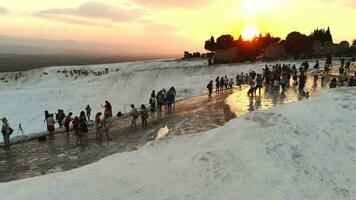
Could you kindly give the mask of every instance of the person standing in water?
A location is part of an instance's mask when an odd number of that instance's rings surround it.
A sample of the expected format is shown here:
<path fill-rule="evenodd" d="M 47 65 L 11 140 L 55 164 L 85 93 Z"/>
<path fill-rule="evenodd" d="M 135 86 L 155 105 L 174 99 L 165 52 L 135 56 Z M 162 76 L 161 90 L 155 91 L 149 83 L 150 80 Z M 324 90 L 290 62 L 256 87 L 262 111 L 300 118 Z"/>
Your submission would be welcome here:
<path fill-rule="evenodd" d="M 66 132 L 66 136 L 69 136 L 69 130 L 70 124 L 73 119 L 72 118 L 72 113 L 70 112 L 66 117 L 64 121 L 64 125 Z"/>
<path fill-rule="evenodd" d="M 218 77 L 215 79 L 216 87 L 216 93 L 219 93 L 220 89 L 220 77 Z"/>
<path fill-rule="evenodd" d="M 49 114 L 49 116 L 46 120 L 47 124 L 47 129 L 49 134 L 49 138 L 50 140 L 54 140 L 55 122 L 56 123 L 55 119 L 53 117 L 54 115 L 53 114 Z"/>
<path fill-rule="evenodd" d="M 104 109 L 104 117 L 105 119 L 113 117 L 112 116 L 112 108 L 111 104 L 107 101 L 105 101 L 105 105 L 101 107 L 105 108 Z"/>
<path fill-rule="evenodd" d="M 13 132 L 13 130 L 10 126 L 8 121 L 5 117 L 1 119 L 2 123 L 2 127 L 1 131 L 3 136 L 4 144 L 4 149 L 7 151 L 10 147 L 10 136 Z"/>
<path fill-rule="evenodd" d="M 100 133 L 101 123 L 101 118 L 102 112 L 101 114 L 100 112 L 96 114 L 95 119 L 96 136 L 96 139 L 100 139 L 101 137 Z"/>
<path fill-rule="evenodd" d="M 108 141 L 111 141 L 112 139 L 110 133 L 110 128 L 107 124 L 107 122 L 105 118 L 101 121 L 100 133 L 103 134 L 105 134 L 107 138 Z M 101 140 L 101 136 L 100 134 L 100 138 Z"/>
<path fill-rule="evenodd" d="M 91 112 L 91 108 L 89 104 L 88 104 L 86 108 L 85 107 L 87 119 L 89 121 L 91 121 L 90 118 Z"/>
<path fill-rule="evenodd" d="M 171 113 L 172 109 L 172 105 L 174 102 L 174 95 L 170 90 L 167 94 L 167 98 L 166 99 L 168 112 Z"/>
<path fill-rule="evenodd" d="M 137 128 L 137 126 L 136 121 L 138 117 L 138 112 L 134 105 L 135 104 L 131 104 L 131 110 L 130 115 L 132 116 L 131 125 L 130 127 L 133 128 L 134 126 L 136 130 Z"/>
<path fill-rule="evenodd" d="M 81 111 L 79 119 L 79 132 L 78 130 L 77 135 L 76 144 L 79 145 L 81 144 L 82 138 L 84 135 L 85 134 L 88 132 L 87 121 L 85 114 L 85 112 L 83 111 Z"/>
<path fill-rule="evenodd" d="M 142 104 L 141 107 L 141 114 L 142 124 L 143 126 L 147 125 L 147 121 L 148 117 L 149 117 L 148 112 L 145 105 Z"/>
<path fill-rule="evenodd" d="M 213 90 L 213 81 L 212 80 L 208 83 L 207 88 L 209 93 L 208 97 L 211 97 Z"/>

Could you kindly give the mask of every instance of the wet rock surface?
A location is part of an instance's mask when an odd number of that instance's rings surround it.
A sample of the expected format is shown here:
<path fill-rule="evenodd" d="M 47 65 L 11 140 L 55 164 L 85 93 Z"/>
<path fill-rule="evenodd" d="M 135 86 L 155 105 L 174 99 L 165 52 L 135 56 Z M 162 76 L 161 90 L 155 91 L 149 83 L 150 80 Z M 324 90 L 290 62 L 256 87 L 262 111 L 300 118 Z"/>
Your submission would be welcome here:
<path fill-rule="evenodd" d="M 173 113 L 169 114 L 164 110 L 161 115 L 150 115 L 148 125 L 144 127 L 139 126 L 138 130 L 130 129 L 130 119 L 114 119 L 111 131 L 113 140 L 107 141 L 104 136 L 100 142 L 95 137 L 95 130 L 91 129 L 83 139 L 83 143 L 78 146 L 75 143 L 75 138 L 72 132 L 69 138 L 60 133 L 55 135 L 54 141 L 45 141 L 40 143 L 36 140 L 12 145 L 10 151 L 0 151 L 0 182 L 5 182 L 51 173 L 69 170 L 95 162 L 110 155 L 117 153 L 136 150 L 144 145 L 148 142 L 156 139 L 157 134 L 162 127 L 168 127 L 168 136 L 183 135 L 192 134 L 209 130 L 223 125 L 230 120 L 240 116 L 247 112 L 262 109 L 266 109 L 277 104 L 289 103 L 305 99 L 305 96 L 299 93 L 297 87 L 292 86 L 283 92 L 274 88 L 263 88 L 261 94 L 251 98 L 247 96 L 248 87 L 236 88 L 231 90 L 227 90 L 210 98 L 206 95 L 177 102 Z M 319 85 L 313 85 L 313 81 L 312 77 L 308 77 L 306 88 L 311 98 L 318 92 L 324 88 Z M 266 126 L 269 124 L 257 118 L 245 120 L 259 121 Z M 136 121 L 139 123 L 140 119 Z"/>

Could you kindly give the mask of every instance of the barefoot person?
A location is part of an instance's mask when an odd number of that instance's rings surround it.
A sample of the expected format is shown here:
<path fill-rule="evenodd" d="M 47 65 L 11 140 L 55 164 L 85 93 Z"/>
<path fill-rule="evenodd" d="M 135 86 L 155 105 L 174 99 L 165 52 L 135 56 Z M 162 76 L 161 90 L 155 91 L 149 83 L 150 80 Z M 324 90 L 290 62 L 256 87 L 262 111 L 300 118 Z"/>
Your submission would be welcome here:
<path fill-rule="evenodd" d="M 83 111 L 81 111 L 79 119 L 79 132 L 78 130 L 77 135 L 76 144 L 79 145 L 81 144 L 82 138 L 84 135 L 85 134 L 88 132 L 87 121 L 85 114 L 85 112 Z"/>
<path fill-rule="evenodd" d="M 96 135 L 96 139 L 100 139 L 101 137 L 100 131 L 101 125 L 101 118 L 102 112 L 101 114 L 100 112 L 96 114 L 95 119 Z"/>
<path fill-rule="evenodd" d="M 7 150 L 10 148 L 10 136 L 13 132 L 13 130 L 10 126 L 8 121 L 5 117 L 1 119 L 2 123 L 2 127 L 1 131 L 3 136 L 4 144 L 4 149 Z"/>
<path fill-rule="evenodd" d="M 136 108 L 135 107 L 133 103 L 131 106 L 131 109 L 132 107 L 130 114 L 132 116 L 131 125 L 130 127 L 133 128 L 134 126 L 136 130 L 137 128 L 137 126 L 136 121 L 138 117 L 138 113 Z"/>
<path fill-rule="evenodd" d="M 72 117 L 72 113 L 70 112 L 66 117 L 64 120 L 64 124 L 63 122 L 66 132 L 66 136 L 69 136 L 69 131 L 70 123 L 71 123 L 73 119 Z"/>
<path fill-rule="evenodd" d="M 53 117 L 54 115 L 53 114 L 49 114 L 49 116 L 46 120 L 47 124 L 47 128 L 49 135 L 49 139 L 51 140 L 55 139 L 54 138 L 55 124 L 56 122 L 54 118 Z"/>
<path fill-rule="evenodd" d="M 142 124 L 143 126 L 147 125 L 147 121 L 148 117 L 149 117 L 148 112 L 145 105 L 142 104 L 141 107 L 141 116 Z"/>
<path fill-rule="evenodd" d="M 107 101 L 105 101 L 105 106 L 101 106 L 104 108 L 104 118 L 107 119 L 112 117 L 112 108 L 111 104 Z"/>
<path fill-rule="evenodd" d="M 73 128 L 73 129 L 75 132 L 76 137 L 79 133 L 79 128 L 80 122 L 78 116 L 75 116 L 72 122 Z"/>
<path fill-rule="evenodd" d="M 208 97 L 211 97 L 213 90 L 213 81 L 212 80 L 208 83 L 207 88 L 209 93 Z"/>
<path fill-rule="evenodd" d="M 88 104 L 86 108 L 85 107 L 86 112 L 87 120 L 90 121 L 91 109 L 90 105 Z"/>
<path fill-rule="evenodd" d="M 101 122 L 100 132 L 101 134 L 105 134 L 107 138 L 108 141 L 111 141 L 112 140 L 110 132 L 110 128 L 107 123 L 106 119 L 104 118 Z M 101 139 L 101 136 L 100 137 Z"/>

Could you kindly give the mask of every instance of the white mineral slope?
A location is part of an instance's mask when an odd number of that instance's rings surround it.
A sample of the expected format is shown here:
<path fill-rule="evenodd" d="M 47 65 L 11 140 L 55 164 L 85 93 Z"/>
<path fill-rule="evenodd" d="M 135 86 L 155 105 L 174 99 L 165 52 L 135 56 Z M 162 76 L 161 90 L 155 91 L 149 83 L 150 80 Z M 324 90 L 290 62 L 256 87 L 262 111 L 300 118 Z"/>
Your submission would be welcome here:
<path fill-rule="evenodd" d="M 168 199 L 183 199 L 222 200 L 226 199 L 257 200 L 297 200 L 306 199 L 315 200 L 356 199 L 356 88 L 344 88 L 324 92 L 312 99 L 296 103 L 280 105 L 269 110 L 250 113 L 241 118 L 233 120 L 222 127 L 206 132 L 194 135 L 169 138 L 147 144 L 144 148 L 136 151 L 112 155 L 95 163 L 74 170 L 22 180 L 0 184 L 1 199 L 12 200 L 30 200 L 81 199 L 85 200 L 98 199 L 147 199 L 151 200 Z"/>
<path fill-rule="evenodd" d="M 154 90 L 158 91 L 164 88 L 169 89 L 172 85 L 177 89 L 178 99 L 186 98 L 201 95 L 206 90 L 206 86 L 209 81 L 216 78 L 216 76 L 227 75 L 232 78 L 238 73 L 252 70 L 261 71 L 264 65 L 269 63 L 243 64 L 237 64 L 214 66 L 207 66 L 207 61 L 188 61 L 158 60 L 150 61 L 132 62 L 102 65 L 70 66 L 43 68 L 23 72 L 26 76 L 16 81 L 12 78 L 8 83 L 0 82 L 0 117 L 6 116 L 16 131 L 17 126 L 20 122 L 26 134 L 42 131 L 47 128 L 43 122 L 44 116 L 43 112 L 46 110 L 53 112 L 61 108 L 67 113 L 72 111 L 76 116 L 89 103 L 92 107 L 94 116 L 96 112 L 102 111 L 101 105 L 106 100 L 111 101 L 115 115 L 119 111 L 128 111 L 129 106 L 132 102 L 137 105 L 147 104 L 151 91 Z M 74 77 L 66 77 L 61 73 L 57 73 L 57 71 L 76 69 L 84 69 L 90 71 L 102 71 L 108 68 L 110 74 L 98 77 L 91 75 L 87 77 L 79 77 L 76 81 Z M 5 77 L 13 77 L 14 73 L 0 73 L 0 78 Z M 43 75 L 44 72 L 49 75 Z M 311 64 L 315 64 L 312 60 Z M 297 62 L 289 62 L 293 64 Z"/>

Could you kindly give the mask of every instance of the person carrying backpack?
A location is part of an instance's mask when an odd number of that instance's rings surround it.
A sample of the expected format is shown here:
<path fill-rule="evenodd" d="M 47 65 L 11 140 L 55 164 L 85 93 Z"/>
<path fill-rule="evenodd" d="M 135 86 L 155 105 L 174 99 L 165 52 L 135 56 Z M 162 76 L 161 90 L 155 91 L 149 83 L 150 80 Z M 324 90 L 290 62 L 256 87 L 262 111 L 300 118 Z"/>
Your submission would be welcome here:
<path fill-rule="evenodd" d="M 7 150 L 10 148 L 10 136 L 13 132 L 13 130 L 10 126 L 8 121 L 5 117 L 1 119 L 2 123 L 2 127 L 1 132 L 3 136 L 4 144 L 4 149 Z"/>

